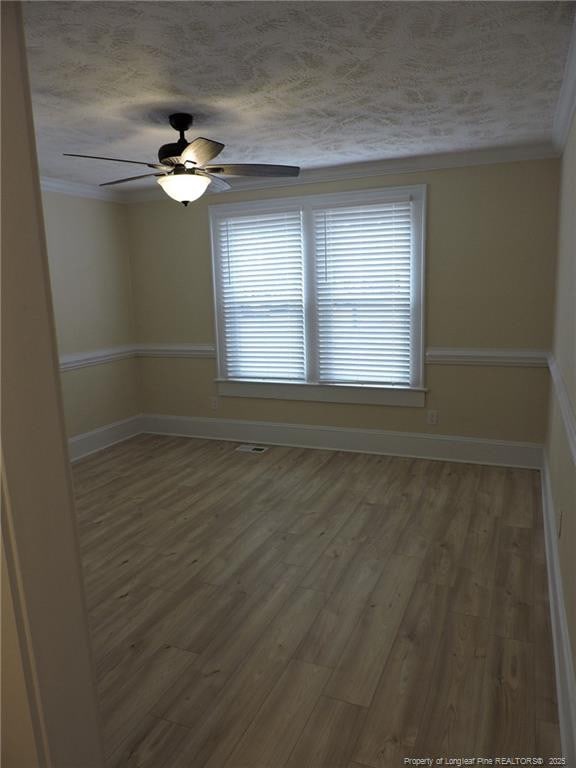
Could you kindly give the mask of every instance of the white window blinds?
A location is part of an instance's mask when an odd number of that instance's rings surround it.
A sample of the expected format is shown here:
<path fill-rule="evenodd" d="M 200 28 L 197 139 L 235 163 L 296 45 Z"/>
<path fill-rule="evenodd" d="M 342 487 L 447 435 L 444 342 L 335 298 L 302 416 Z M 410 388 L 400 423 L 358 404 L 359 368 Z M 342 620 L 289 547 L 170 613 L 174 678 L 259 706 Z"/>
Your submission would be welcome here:
<path fill-rule="evenodd" d="M 400 202 L 314 211 L 316 292 L 318 341 L 318 380 L 322 382 L 350 382 L 403 385 L 409 385 L 411 377 L 411 303 L 412 221 L 410 200 Z"/>
<path fill-rule="evenodd" d="M 220 378 L 227 380 L 279 382 L 319 385 L 366 385 L 414 388 L 422 387 L 422 330 L 424 187 L 406 187 L 328 195 L 316 195 L 211 207 L 219 363 Z"/>
<path fill-rule="evenodd" d="M 220 320 L 222 329 L 223 359 L 226 377 L 236 379 L 261 379 L 305 381 L 305 369 L 303 283 L 303 251 L 301 217 L 300 211 L 292 211 L 222 219 L 217 223 L 214 235 L 218 258 L 216 262 Z"/>

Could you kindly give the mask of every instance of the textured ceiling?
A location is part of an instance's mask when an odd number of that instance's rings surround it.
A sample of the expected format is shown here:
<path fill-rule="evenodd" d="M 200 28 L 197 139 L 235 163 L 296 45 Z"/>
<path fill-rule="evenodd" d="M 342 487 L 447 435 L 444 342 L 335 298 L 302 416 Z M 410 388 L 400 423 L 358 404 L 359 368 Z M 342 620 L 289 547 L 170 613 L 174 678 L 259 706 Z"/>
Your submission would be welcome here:
<path fill-rule="evenodd" d="M 192 111 L 197 117 L 189 137 L 205 135 L 226 143 L 222 162 L 276 162 L 313 167 L 423 154 L 549 141 L 568 46 L 575 3 L 562 2 L 354 2 L 29 2 L 25 4 L 25 22 L 41 172 L 45 176 L 93 184 L 131 174 L 134 167 L 61 157 L 64 151 L 154 160 L 158 146 L 177 137 L 165 120 L 171 111 Z"/>

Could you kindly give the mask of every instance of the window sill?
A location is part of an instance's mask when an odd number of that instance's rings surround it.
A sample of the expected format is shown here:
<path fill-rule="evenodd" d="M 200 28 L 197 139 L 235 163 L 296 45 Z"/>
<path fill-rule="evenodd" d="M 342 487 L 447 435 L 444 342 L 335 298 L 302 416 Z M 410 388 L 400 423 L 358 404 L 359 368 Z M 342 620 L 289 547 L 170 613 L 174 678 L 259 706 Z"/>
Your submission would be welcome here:
<path fill-rule="evenodd" d="M 424 407 L 426 388 L 416 388 L 366 385 L 295 383 L 216 379 L 218 394 L 225 397 L 244 397 L 270 399 L 310 401 L 399 406 L 408 407 Z"/>

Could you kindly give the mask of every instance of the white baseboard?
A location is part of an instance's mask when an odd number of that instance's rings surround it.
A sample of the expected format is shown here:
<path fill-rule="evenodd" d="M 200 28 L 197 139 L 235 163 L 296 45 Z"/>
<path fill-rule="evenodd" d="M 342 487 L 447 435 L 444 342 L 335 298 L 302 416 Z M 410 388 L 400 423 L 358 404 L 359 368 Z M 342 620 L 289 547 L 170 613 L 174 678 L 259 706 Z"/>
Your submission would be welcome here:
<path fill-rule="evenodd" d="M 76 461 L 86 456 L 141 433 L 143 431 L 142 426 L 142 415 L 138 415 L 112 423 L 73 437 L 68 440 L 69 454 L 71 461 Z"/>
<path fill-rule="evenodd" d="M 160 415 L 143 415 L 142 420 L 142 432 L 247 442 L 253 442 L 310 448 L 403 456 L 419 458 L 520 467 L 541 468 L 542 446 L 534 443 L 523 443 L 454 436 L 407 433 L 368 429 L 359 429 L 198 417 L 187 417 Z"/>
<path fill-rule="evenodd" d="M 456 436 L 398 432 L 370 429 L 361 429 L 198 417 L 187 417 L 153 414 L 139 415 L 107 425 L 69 439 L 69 453 L 73 461 L 141 433 L 151 433 L 246 442 L 254 442 L 308 448 L 402 456 L 418 458 L 514 467 L 540 468 L 542 464 L 542 446 L 535 443 L 525 443 Z"/>
<path fill-rule="evenodd" d="M 576 768 L 576 681 L 566 614 L 558 552 L 555 510 L 548 465 L 544 460 L 542 472 L 542 500 L 544 523 L 546 555 L 548 574 L 551 619 L 556 675 L 556 682 L 562 750 L 562 754 L 566 759 L 566 768 Z"/>

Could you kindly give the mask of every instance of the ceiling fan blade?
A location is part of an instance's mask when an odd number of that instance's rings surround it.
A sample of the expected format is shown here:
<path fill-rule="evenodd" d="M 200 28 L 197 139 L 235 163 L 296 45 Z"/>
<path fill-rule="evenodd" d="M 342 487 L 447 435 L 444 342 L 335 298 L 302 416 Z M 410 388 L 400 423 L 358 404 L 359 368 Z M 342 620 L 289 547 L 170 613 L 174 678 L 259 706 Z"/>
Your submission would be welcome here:
<path fill-rule="evenodd" d="M 226 191 L 232 188 L 232 185 L 223 179 L 202 171 L 196 169 L 195 173 L 206 177 L 210 179 L 210 185 L 208 189 L 211 191 L 220 192 Z"/>
<path fill-rule="evenodd" d="M 205 138 L 199 137 L 195 139 L 185 148 L 180 157 L 182 162 L 190 161 L 199 166 L 202 166 L 217 156 L 224 148 L 224 144 Z"/>
<path fill-rule="evenodd" d="M 162 173 L 157 173 L 153 174 L 149 173 L 132 177 L 129 177 L 122 179 L 101 184 L 98 186 L 107 186 L 119 184 L 139 179 L 150 177 L 152 176 L 157 177 L 166 175 Z"/>
<path fill-rule="evenodd" d="M 211 174 L 235 176 L 286 177 L 295 177 L 299 175 L 300 168 L 295 166 L 264 164 L 224 164 L 219 166 L 206 166 L 205 170 Z"/>
<path fill-rule="evenodd" d="M 122 159 L 113 158 L 98 156 L 90 156 L 78 154 L 68 153 L 63 153 L 63 156 L 77 157 L 81 158 L 92 159 L 97 159 L 109 161 L 143 165 L 148 167 L 161 169 L 165 167 L 164 165 L 156 163 L 149 163 L 141 161 L 137 161 Z"/>

